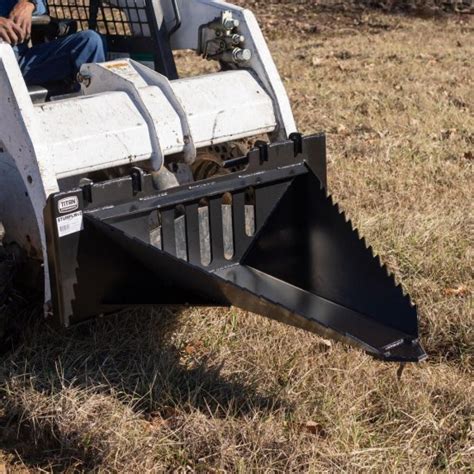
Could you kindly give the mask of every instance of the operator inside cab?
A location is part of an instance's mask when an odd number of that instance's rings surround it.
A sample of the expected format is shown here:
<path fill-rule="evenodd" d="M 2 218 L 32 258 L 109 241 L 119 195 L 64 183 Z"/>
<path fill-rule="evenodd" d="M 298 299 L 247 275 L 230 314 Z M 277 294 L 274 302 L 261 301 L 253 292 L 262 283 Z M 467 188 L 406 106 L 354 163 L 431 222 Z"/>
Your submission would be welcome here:
<path fill-rule="evenodd" d="M 106 55 L 104 41 L 98 33 L 90 30 L 79 32 L 45 43 L 29 46 L 32 24 L 32 17 L 36 15 L 43 15 L 47 13 L 46 0 L 0 0 L 0 39 L 13 46 L 25 81 L 29 85 L 43 85 L 51 82 L 62 81 L 73 82 L 82 64 L 87 63 L 104 62 Z"/>

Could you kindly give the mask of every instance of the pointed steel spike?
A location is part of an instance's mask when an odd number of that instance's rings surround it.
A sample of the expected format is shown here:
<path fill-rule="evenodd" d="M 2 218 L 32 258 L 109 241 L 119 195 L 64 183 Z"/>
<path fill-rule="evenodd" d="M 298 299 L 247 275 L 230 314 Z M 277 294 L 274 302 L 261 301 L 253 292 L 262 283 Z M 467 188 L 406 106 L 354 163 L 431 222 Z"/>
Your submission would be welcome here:
<path fill-rule="evenodd" d="M 346 222 L 348 223 L 351 228 L 353 228 L 353 223 L 351 219 L 349 217 Z"/>
<path fill-rule="evenodd" d="M 388 279 L 389 278 L 390 280 L 391 276 L 391 273 L 386 265 L 382 262 L 381 265 L 384 272 Z M 381 262 L 380 256 L 379 259 Z"/>
<path fill-rule="evenodd" d="M 361 236 L 363 237 L 360 237 L 360 240 L 366 249 L 368 249 L 367 244 L 365 237 Z"/>
<path fill-rule="evenodd" d="M 411 298 L 409 294 L 405 294 L 404 297 L 405 301 L 408 303 L 411 308 L 416 308 L 416 305 L 413 303 Z"/>

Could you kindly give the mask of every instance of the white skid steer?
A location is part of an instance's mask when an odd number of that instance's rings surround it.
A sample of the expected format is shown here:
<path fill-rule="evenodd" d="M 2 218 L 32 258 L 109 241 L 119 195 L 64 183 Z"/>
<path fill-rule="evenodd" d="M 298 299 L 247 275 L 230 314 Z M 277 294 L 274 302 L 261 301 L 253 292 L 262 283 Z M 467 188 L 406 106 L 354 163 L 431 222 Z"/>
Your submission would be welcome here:
<path fill-rule="evenodd" d="M 93 29 L 105 35 L 110 62 L 82 65 L 75 93 L 50 84 L 27 88 L 10 44 L 0 43 L 0 220 L 5 228 L 4 245 L 19 246 L 28 258 L 43 264 L 45 316 L 66 327 L 124 307 L 147 304 L 234 305 L 295 326 L 352 343 L 381 359 L 401 362 L 420 361 L 426 356 L 418 341 L 418 321 L 416 308 L 326 192 L 326 147 L 323 133 L 305 137 L 298 133 L 284 86 L 252 12 L 217 0 L 49 0 L 49 15 L 35 19 L 35 29 L 47 31 L 50 38 L 77 29 Z M 219 73 L 187 78 L 178 77 L 173 54 L 174 50 L 189 50 L 220 65 Z"/>

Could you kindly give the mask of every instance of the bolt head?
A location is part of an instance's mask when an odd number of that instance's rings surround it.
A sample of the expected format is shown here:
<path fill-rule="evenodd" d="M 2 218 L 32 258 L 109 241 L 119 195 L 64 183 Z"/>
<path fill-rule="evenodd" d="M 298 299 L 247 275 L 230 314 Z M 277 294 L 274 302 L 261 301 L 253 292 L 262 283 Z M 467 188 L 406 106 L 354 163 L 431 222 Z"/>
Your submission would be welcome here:
<path fill-rule="evenodd" d="M 233 57 L 235 62 L 245 62 L 249 61 L 252 57 L 252 52 L 248 49 L 235 48 L 233 51 Z"/>
<path fill-rule="evenodd" d="M 225 29 L 230 30 L 231 30 L 238 27 L 240 24 L 240 22 L 239 21 L 232 18 L 228 18 L 223 21 L 223 25 Z"/>

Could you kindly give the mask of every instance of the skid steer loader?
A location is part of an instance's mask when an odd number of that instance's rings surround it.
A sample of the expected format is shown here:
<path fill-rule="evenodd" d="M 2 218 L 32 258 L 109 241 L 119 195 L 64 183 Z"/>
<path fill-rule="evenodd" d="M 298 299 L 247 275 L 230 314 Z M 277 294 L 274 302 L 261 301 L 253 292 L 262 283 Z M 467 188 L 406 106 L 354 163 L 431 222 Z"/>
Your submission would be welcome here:
<path fill-rule="evenodd" d="M 325 135 L 302 136 L 297 130 L 288 97 L 254 15 L 247 10 L 218 0 L 49 0 L 49 15 L 34 21 L 44 29 L 49 24 L 49 37 L 87 28 L 102 32 L 108 44 L 109 62 L 83 65 L 77 80 L 81 88 L 72 93 L 47 84 L 27 89 L 10 45 L 0 43 L 0 218 L 5 228 L 4 244 L 16 243 L 32 259 L 43 262 L 45 316 L 66 327 L 127 306 L 150 304 L 233 305 L 306 330 L 346 341 L 385 361 L 418 362 L 426 356 L 418 340 L 417 309 L 327 193 Z M 186 78 L 179 78 L 173 54 L 175 50 L 191 50 L 204 59 L 221 65 L 218 73 Z"/>

